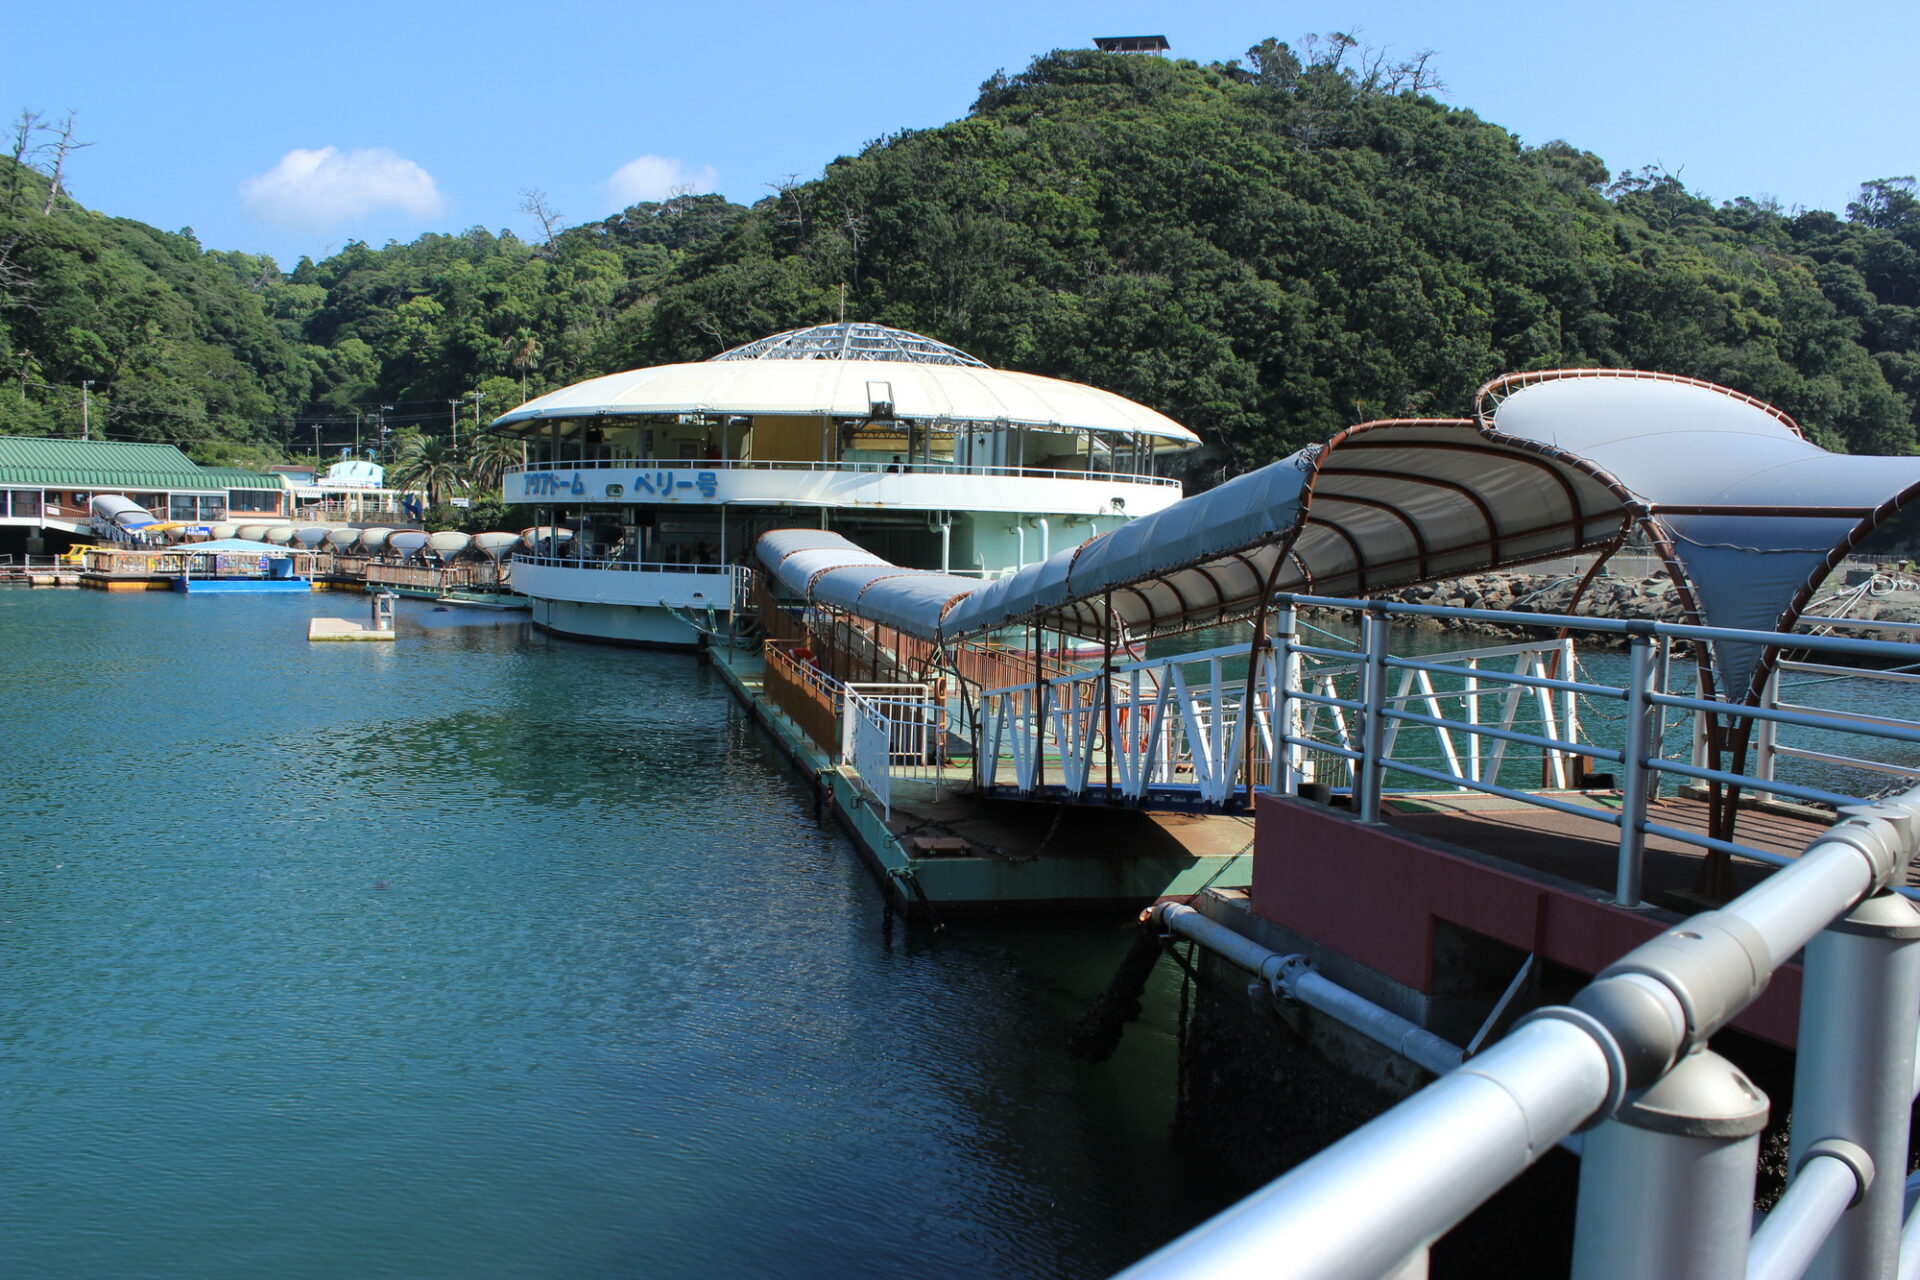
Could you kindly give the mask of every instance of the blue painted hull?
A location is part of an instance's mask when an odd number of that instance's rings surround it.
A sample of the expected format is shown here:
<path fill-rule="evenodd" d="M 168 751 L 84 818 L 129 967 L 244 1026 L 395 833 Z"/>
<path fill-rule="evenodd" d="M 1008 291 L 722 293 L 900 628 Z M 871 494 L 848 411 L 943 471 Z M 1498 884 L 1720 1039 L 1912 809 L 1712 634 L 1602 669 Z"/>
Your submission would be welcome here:
<path fill-rule="evenodd" d="M 172 579 L 172 590 L 194 594 L 211 593 L 268 593 L 309 592 L 313 588 L 310 580 L 297 578 L 275 579 L 250 579 L 188 578 L 179 577 Z"/>

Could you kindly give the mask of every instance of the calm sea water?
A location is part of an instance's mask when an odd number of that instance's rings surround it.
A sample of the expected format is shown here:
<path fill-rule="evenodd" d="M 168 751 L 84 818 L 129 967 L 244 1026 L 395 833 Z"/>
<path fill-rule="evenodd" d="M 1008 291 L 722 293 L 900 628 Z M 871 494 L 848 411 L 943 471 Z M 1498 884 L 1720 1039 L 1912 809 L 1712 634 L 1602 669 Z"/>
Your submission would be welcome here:
<path fill-rule="evenodd" d="M 8 763 L 0 774 L 0 1274 L 10 1277 L 1098 1276 L 1113 1271 L 1218 1207 L 1168 1148 L 1176 1079 L 1173 971 L 1162 965 L 1145 1019 L 1104 1066 L 1074 1063 L 1061 1039 L 1116 965 L 1128 933 L 1114 922 L 965 925 L 938 935 L 885 924 L 878 890 L 798 780 L 698 660 L 550 642 L 498 617 L 404 602 L 397 645 L 308 645 L 309 616 L 362 614 L 360 597 L 212 598 L 16 590 L 0 592 Z"/>

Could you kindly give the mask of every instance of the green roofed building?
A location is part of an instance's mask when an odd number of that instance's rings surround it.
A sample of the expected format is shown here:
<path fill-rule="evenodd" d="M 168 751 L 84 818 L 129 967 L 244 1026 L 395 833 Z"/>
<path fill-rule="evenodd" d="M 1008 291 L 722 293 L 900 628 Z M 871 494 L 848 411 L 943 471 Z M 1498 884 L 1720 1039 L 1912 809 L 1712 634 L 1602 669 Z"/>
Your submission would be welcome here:
<path fill-rule="evenodd" d="M 173 445 L 24 437 L 0 437 L 0 552 L 40 552 L 62 548 L 89 531 L 89 502 L 104 493 L 125 496 L 163 520 L 207 522 L 243 517 L 276 522 L 289 514 L 287 486 L 280 476 L 241 469 L 200 467 Z"/>

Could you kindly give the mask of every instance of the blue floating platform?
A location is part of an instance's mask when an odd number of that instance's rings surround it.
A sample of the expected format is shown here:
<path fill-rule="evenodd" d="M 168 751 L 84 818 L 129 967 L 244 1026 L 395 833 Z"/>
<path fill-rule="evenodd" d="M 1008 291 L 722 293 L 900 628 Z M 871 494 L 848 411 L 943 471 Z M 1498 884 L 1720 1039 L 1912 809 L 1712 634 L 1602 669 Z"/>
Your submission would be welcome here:
<path fill-rule="evenodd" d="M 306 593 L 312 590 L 312 580 L 297 578 L 247 578 L 237 579 L 176 577 L 172 581 L 172 591 L 195 594 L 214 593 Z"/>

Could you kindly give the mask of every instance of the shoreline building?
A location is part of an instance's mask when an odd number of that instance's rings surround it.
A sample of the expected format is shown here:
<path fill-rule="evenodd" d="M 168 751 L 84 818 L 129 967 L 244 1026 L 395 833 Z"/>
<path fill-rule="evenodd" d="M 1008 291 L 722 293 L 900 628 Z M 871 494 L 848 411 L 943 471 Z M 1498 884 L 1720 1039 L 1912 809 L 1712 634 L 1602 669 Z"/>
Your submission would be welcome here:
<path fill-rule="evenodd" d="M 98 496 L 125 498 L 163 521 L 203 525 L 235 519 L 278 523 L 290 518 L 289 492 L 280 476 L 242 469 L 198 466 L 175 446 L 165 444 L 93 441 L 32 437 L 0 437 L 0 554 L 47 554 L 65 551 L 77 543 L 92 542 L 91 503 Z"/>
<path fill-rule="evenodd" d="M 651 647 L 693 648 L 737 606 L 753 545 L 769 529 L 801 525 L 833 530 L 892 563 L 978 578 L 996 578 L 1175 502 L 1183 492 L 1177 480 L 1158 473 L 1160 455 L 1197 447 L 1199 437 L 1166 416 L 1110 392 L 1056 379 L 993 369 L 963 351 L 918 334 L 868 323 L 834 323 L 777 334 L 697 362 L 635 370 L 586 381 L 539 397 L 497 418 L 489 429 L 523 439 L 530 461 L 504 478 L 504 501 L 535 507 L 535 546 L 514 559 L 514 586 L 530 598 L 535 626 L 568 637 Z"/>

